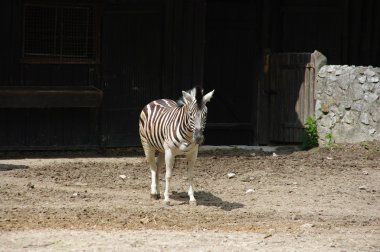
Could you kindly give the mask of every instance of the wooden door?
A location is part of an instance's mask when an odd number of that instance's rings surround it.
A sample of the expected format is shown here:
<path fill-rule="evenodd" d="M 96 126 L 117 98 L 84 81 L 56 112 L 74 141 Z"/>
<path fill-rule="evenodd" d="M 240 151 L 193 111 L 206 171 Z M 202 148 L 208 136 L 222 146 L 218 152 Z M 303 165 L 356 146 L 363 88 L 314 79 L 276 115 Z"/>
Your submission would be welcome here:
<path fill-rule="evenodd" d="M 269 102 L 270 106 L 269 110 L 270 126 L 270 142 L 293 143 L 297 143 L 302 142 L 304 127 L 307 116 L 314 114 L 314 87 L 315 71 L 314 64 L 311 60 L 312 53 L 282 53 L 271 55 L 270 68 L 269 94 L 270 94 Z"/>

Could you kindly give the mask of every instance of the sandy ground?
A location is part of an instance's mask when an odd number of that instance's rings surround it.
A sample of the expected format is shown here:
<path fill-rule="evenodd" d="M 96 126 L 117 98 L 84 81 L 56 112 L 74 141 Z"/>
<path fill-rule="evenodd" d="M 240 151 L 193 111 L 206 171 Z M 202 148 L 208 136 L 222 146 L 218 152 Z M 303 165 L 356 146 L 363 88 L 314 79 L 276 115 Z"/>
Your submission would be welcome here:
<path fill-rule="evenodd" d="M 188 205 L 185 162 L 179 158 L 176 163 L 172 181 L 171 206 L 165 206 L 162 201 L 150 200 L 150 173 L 139 149 L 129 150 L 113 150 L 103 154 L 87 152 L 40 152 L 0 153 L 0 251 L 207 251 L 380 251 L 380 142 L 351 145 L 339 145 L 328 148 L 320 148 L 307 151 L 295 151 L 285 147 L 277 150 L 275 155 L 257 150 L 211 150 L 200 153 L 195 170 L 195 187 L 198 206 Z M 236 174 L 232 179 L 226 175 L 231 172 Z M 164 181 L 160 181 L 163 192 Z"/>

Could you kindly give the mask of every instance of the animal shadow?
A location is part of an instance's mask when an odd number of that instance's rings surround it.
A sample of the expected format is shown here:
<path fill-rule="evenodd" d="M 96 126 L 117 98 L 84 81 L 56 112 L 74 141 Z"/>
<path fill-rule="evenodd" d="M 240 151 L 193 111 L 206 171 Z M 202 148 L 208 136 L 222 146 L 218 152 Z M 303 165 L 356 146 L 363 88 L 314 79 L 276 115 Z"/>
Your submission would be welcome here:
<path fill-rule="evenodd" d="M 0 164 L 0 171 L 9 171 L 19 169 L 27 169 L 30 167 L 25 165 L 21 165 L 5 164 Z"/>
<path fill-rule="evenodd" d="M 236 202 L 232 202 L 224 201 L 220 198 L 216 196 L 211 193 L 203 191 L 196 191 L 194 195 L 197 201 L 197 205 L 210 206 L 215 206 L 220 208 L 226 211 L 230 211 L 236 209 L 244 207 L 244 204 Z M 187 192 L 180 192 L 180 193 L 173 191 L 171 197 L 174 200 L 186 202 L 190 200 L 189 199 Z"/>

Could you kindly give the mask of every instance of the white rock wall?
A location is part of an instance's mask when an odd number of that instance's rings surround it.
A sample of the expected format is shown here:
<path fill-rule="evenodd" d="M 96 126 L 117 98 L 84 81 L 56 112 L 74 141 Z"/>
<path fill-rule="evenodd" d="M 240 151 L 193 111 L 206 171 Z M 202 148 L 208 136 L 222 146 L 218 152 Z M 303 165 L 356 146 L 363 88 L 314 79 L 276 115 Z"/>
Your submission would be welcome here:
<path fill-rule="evenodd" d="M 318 124 L 319 144 L 326 144 L 326 135 L 331 133 L 334 143 L 351 143 L 365 141 L 380 140 L 380 68 L 347 66 L 333 65 L 325 65 L 319 70 L 316 82 L 316 91 L 315 95 L 316 101 L 315 114 Z"/>

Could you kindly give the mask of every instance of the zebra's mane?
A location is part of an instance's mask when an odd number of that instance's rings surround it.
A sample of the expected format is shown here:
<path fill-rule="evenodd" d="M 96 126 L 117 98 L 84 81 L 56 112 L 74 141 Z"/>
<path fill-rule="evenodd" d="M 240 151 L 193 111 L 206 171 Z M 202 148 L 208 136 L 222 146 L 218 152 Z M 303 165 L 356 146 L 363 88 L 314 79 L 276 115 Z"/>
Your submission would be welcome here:
<path fill-rule="evenodd" d="M 198 108 L 201 108 L 202 106 L 203 93 L 203 89 L 199 86 L 195 86 L 195 87 L 191 89 L 186 91 L 188 93 L 195 98 L 197 102 Z M 185 103 L 185 99 L 182 95 L 176 102 L 179 107 L 182 107 L 186 102 Z"/>

